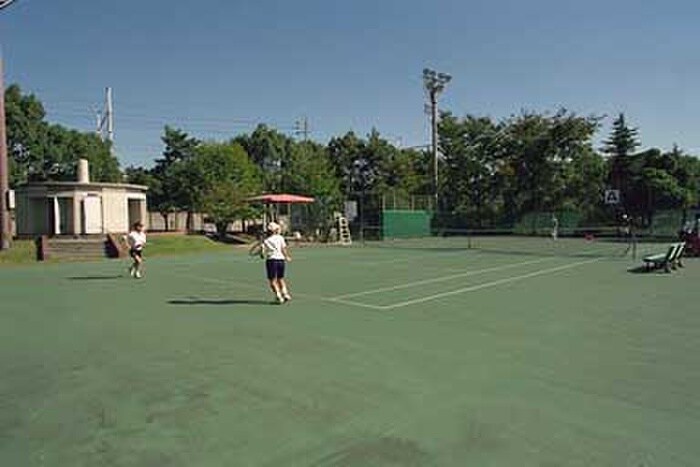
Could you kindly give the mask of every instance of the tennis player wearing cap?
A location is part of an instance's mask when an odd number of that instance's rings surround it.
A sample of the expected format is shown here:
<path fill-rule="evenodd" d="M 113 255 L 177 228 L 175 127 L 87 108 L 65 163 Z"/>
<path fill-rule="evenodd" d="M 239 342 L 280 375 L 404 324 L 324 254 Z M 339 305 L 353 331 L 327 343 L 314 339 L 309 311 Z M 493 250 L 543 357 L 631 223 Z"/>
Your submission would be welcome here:
<path fill-rule="evenodd" d="M 285 239 L 281 234 L 281 226 L 275 222 L 270 222 L 267 227 L 269 235 L 262 242 L 262 250 L 266 260 L 266 272 L 270 287 L 275 295 L 277 303 L 283 303 L 291 300 L 291 296 L 288 290 L 285 280 L 285 268 L 286 262 L 291 260 Z"/>

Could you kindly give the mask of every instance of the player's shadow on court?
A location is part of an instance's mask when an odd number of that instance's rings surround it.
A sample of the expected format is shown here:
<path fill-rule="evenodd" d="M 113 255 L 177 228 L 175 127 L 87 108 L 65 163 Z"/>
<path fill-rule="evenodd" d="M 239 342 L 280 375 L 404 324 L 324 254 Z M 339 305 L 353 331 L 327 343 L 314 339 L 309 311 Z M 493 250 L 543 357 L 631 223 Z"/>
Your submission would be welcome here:
<path fill-rule="evenodd" d="M 181 299 L 169 300 L 167 304 L 174 305 L 210 305 L 214 306 L 219 305 L 219 306 L 226 305 L 268 305 L 273 303 L 270 301 L 251 299 L 211 299 L 189 298 L 187 299 Z"/>
<path fill-rule="evenodd" d="M 68 277 L 68 280 L 75 281 L 91 281 L 110 280 L 114 280 L 119 279 L 125 277 L 122 275 L 104 275 L 100 276 L 96 275 L 94 276 L 78 276 Z"/>
<path fill-rule="evenodd" d="M 669 274 L 662 268 L 650 268 L 646 266 L 642 265 L 643 266 L 637 266 L 627 269 L 627 272 L 633 274 L 653 275 L 656 274 Z"/>

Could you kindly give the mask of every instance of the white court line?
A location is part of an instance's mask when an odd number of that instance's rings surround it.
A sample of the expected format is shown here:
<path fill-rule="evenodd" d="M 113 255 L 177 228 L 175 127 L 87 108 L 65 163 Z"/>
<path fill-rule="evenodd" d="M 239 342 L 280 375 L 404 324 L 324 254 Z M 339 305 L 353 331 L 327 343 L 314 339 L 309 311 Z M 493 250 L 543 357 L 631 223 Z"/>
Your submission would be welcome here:
<path fill-rule="evenodd" d="M 383 260 L 372 261 L 356 260 L 350 261 L 350 263 L 354 263 L 364 267 L 366 266 L 381 265 L 389 264 L 408 263 L 419 260 L 429 257 L 442 256 L 455 256 L 455 252 L 440 252 L 436 253 L 436 252 L 418 255 L 414 255 L 407 258 L 398 258 Z"/>
<path fill-rule="evenodd" d="M 232 287 L 239 287 L 258 290 L 259 291 L 265 288 L 263 286 L 245 282 L 238 280 L 232 281 L 207 277 L 180 274 L 171 272 L 166 272 L 166 274 L 177 277 L 192 279 L 197 279 L 203 282 L 205 282 L 228 285 Z M 336 300 L 332 298 L 309 294 L 304 293 L 294 292 L 292 296 L 333 303 L 339 303 L 352 306 L 377 310 L 383 310 L 382 306 L 368 304 L 346 300 Z"/>
<path fill-rule="evenodd" d="M 359 302 L 354 301 L 335 298 L 329 298 L 323 297 L 325 298 L 320 298 L 324 301 L 330 302 L 338 304 L 342 304 L 371 309 L 376 310 L 384 310 L 386 307 L 379 305 L 375 305 Z"/>
<path fill-rule="evenodd" d="M 358 292 L 340 295 L 333 297 L 334 300 L 338 300 L 343 299 L 402 289 L 409 288 L 414 286 L 441 282 L 463 277 L 479 275 L 490 272 L 509 269 L 525 265 L 538 263 L 555 259 L 551 257 L 543 258 L 516 263 L 477 270 L 464 272 L 459 274 L 455 274 L 401 284 L 400 285 L 390 286 Z"/>
<path fill-rule="evenodd" d="M 388 310 L 426 302 L 445 297 L 475 291 L 508 283 L 514 282 L 538 276 L 572 268 L 591 263 L 601 261 L 602 258 L 587 260 L 556 267 L 549 268 L 518 276 L 515 276 L 494 281 L 432 295 L 411 300 L 387 305 L 381 307 L 382 310 Z"/>

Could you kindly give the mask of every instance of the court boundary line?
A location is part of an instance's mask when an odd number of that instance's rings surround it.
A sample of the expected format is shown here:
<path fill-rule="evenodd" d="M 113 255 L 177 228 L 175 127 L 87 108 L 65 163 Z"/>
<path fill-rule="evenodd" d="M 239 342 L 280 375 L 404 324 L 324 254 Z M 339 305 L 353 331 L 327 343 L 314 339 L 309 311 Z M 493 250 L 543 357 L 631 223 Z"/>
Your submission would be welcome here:
<path fill-rule="evenodd" d="M 513 276 L 502 279 L 449 291 L 431 295 L 393 304 L 381 306 L 380 310 L 391 310 L 416 304 L 423 303 L 441 298 L 480 290 L 504 284 L 516 282 L 530 278 L 577 267 L 583 265 L 601 261 L 604 258 L 596 258 L 540 270 L 517 276 Z"/>
<path fill-rule="evenodd" d="M 234 287 L 238 286 L 249 289 L 254 289 L 259 291 L 266 288 L 264 286 L 256 285 L 251 283 L 238 280 L 234 281 L 228 281 L 221 279 L 203 276 L 193 276 L 171 272 L 165 272 L 172 276 L 190 279 L 197 279 L 204 282 L 228 285 Z M 294 292 L 292 296 L 331 303 L 338 303 L 363 308 L 375 310 L 383 310 L 381 306 L 346 300 L 334 300 L 334 298 L 300 292 Z M 271 299 L 269 303 L 274 303 Z"/>
<path fill-rule="evenodd" d="M 314 294 L 294 293 L 297 297 L 331 303 L 340 304 L 379 311 L 386 311 L 426 302 L 449 296 L 476 291 L 504 284 L 516 282 L 530 278 L 569 269 L 603 260 L 604 258 L 591 259 L 543 269 L 516 276 L 512 276 L 497 280 L 431 295 L 387 305 L 377 305 L 346 299 L 347 295 L 343 295 L 335 297 L 326 297 Z M 230 285 L 259 290 L 263 287 L 242 281 L 230 281 L 209 277 L 187 275 L 170 272 L 166 272 L 166 274 L 189 279 L 195 278 L 205 282 Z M 535 261 L 541 262 L 554 258 L 541 258 Z M 411 282 L 411 286 L 417 285 Z"/>
<path fill-rule="evenodd" d="M 341 300 L 349 298 L 402 289 L 414 286 L 442 282 L 463 277 L 474 276 L 496 271 L 515 268 L 521 266 L 554 260 L 556 258 L 551 257 L 536 259 L 518 263 L 514 263 L 476 270 L 470 271 L 427 279 L 374 289 L 340 295 L 332 297 L 333 300 Z"/>

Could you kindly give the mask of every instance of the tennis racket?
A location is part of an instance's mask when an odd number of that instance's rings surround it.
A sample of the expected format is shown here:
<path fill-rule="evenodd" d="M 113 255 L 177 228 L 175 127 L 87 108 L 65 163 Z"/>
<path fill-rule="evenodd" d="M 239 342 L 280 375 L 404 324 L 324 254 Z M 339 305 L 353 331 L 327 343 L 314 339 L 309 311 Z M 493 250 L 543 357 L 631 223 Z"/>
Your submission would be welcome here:
<path fill-rule="evenodd" d="M 5 8 L 12 4 L 14 0 L 0 0 L 0 10 Z"/>
<path fill-rule="evenodd" d="M 264 255 L 263 246 L 261 241 L 256 241 L 250 249 L 249 252 L 249 256 L 252 258 L 260 259 L 264 259 Z"/>

